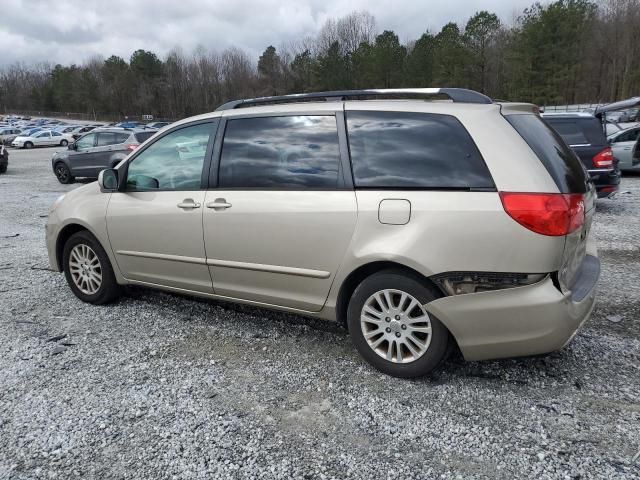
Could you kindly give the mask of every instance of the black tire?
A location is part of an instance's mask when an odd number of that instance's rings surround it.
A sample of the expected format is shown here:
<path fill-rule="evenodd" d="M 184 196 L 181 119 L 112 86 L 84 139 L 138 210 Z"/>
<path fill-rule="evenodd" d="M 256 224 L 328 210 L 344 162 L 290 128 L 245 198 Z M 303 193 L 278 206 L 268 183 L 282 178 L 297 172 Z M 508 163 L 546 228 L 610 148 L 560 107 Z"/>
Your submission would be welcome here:
<path fill-rule="evenodd" d="M 121 294 L 121 288 L 116 281 L 112 266 L 106 253 L 100 244 L 90 232 L 86 231 L 81 231 L 72 235 L 67 241 L 64 246 L 63 253 L 63 267 L 66 279 L 73 293 L 81 300 L 88 303 L 97 304 L 103 304 L 108 303 L 118 298 Z M 88 246 L 96 255 L 99 261 L 99 267 L 102 278 L 101 284 L 95 293 L 89 294 L 82 291 L 76 284 L 72 276 L 70 264 L 71 251 L 78 245 Z"/>
<path fill-rule="evenodd" d="M 413 277 L 410 273 L 399 270 L 386 270 L 374 274 L 366 278 L 355 290 L 349 303 L 347 314 L 347 323 L 353 344 L 366 361 L 382 372 L 395 377 L 408 378 L 423 376 L 435 369 L 444 358 L 450 342 L 449 332 L 439 320 L 430 314 L 431 334 L 430 342 L 424 353 L 415 360 L 405 363 L 394 362 L 382 357 L 368 344 L 361 327 L 361 312 L 368 299 L 377 292 L 387 289 L 397 290 L 411 295 L 423 305 L 441 296 L 436 290 L 427 286 L 417 278 Z M 410 352 L 406 347 L 399 347 L 404 352 Z"/>
<path fill-rule="evenodd" d="M 72 175 L 67 165 L 63 162 L 57 162 L 54 166 L 54 172 L 58 180 L 62 184 L 68 184 L 73 183 L 75 179 Z"/>
<path fill-rule="evenodd" d="M 34 144 L 31 142 L 25 142 L 23 146 L 26 149 L 30 149 L 34 147 Z"/>
<path fill-rule="evenodd" d="M 8 165 L 4 164 L 2 165 L 0 165 L 0 174 L 3 174 L 7 172 Z"/>
<path fill-rule="evenodd" d="M 61 140 L 60 145 L 64 147 L 68 145 L 68 141 L 66 139 L 62 139 L 64 140 Z"/>

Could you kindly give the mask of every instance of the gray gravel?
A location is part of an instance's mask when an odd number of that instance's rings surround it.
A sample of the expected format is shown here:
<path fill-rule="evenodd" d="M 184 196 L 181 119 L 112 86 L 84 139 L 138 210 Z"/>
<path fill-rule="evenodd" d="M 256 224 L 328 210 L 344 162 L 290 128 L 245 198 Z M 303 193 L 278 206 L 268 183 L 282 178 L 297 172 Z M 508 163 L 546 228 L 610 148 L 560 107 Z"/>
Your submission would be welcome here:
<path fill-rule="evenodd" d="M 75 299 L 61 275 L 48 271 L 43 231 L 48 207 L 59 194 L 76 186 L 60 186 L 51 172 L 49 160 L 55 148 L 11 152 L 9 172 L 0 179 L 0 478 L 327 478 L 465 478 L 559 478 L 640 478 L 640 459 L 632 460 L 640 448 L 640 177 L 625 178 L 618 199 L 599 201 L 595 230 L 603 263 L 599 303 L 591 319 L 569 347 L 548 357 L 469 363 L 453 357 L 432 377 L 414 381 L 394 379 L 375 372 L 356 355 L 345 331 L 334 324 L 265 310 L 204 301 L 142 289 L 129 289 L 125 298 L 113 305 L 98 308 Z M 622 316 L 616 323 L 607 316 Z"/>

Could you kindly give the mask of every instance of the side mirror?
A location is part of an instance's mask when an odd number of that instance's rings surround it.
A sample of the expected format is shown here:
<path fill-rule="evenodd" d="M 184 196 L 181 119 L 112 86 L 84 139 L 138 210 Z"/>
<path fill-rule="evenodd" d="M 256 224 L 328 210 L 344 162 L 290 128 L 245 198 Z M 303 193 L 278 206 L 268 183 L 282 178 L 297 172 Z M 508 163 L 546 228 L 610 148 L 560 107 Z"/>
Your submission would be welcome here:
<path fill-rule="evenodd" d="M 74 143 L 70 143 L 68 146 L 68 149 L 71 150 L 75 150 L 77 149 L 77 145 L 75 143 L 74 141 Z"/>
<path fill-rule="evenodd" d="M 105 169 L 100 172 L 98 178 L 98 183 L 102 192 L 112 192 L 118 190 L 118 171 L 115 169 Z"/>

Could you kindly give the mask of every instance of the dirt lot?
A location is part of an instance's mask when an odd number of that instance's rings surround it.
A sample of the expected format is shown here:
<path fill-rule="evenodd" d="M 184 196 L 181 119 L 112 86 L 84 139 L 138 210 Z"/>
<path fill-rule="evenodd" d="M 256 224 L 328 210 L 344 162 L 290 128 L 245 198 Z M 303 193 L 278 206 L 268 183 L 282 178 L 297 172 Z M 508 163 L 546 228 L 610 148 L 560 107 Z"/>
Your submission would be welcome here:
<path fill-rule="evenodd" d="M 54 179 L 49 162 L 55 148 L 11 152 L 9 172 L 0 179 L 0 478 L 22 479 L 43 478 L 427 478 L 560 478 L 640 478 L 640 427 L 640 177 L 625 178 L 618 198 L 600 201 L 594 229 L 603 263 L 599 303 L 592 318 L 569 347 L 548 357 L 473 363 L 451 358 L 434 376 L 412 382 L 386 377 L 368 367 L 352 348 L 347 333 L 333 324 L 265 310 L 204 301 L 135 288 L 115 305 L 100 307 L 83 304 L 72 295 L 62 275 L 48 271 L 43 231 L 48 208 L 58 195 L 78 185 L 62 186 Z"/>

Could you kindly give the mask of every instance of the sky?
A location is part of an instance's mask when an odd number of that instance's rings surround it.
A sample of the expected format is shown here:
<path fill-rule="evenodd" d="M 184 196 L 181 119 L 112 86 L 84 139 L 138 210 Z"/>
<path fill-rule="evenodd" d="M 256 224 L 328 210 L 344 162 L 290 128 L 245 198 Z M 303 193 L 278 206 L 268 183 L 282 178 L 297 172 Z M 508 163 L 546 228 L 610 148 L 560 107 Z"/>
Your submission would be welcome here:
<path fill-rule="evenodd" d="M 128 60 L 132 52 L 140 48 L 153 51 L 162 59 L 172 48 L 179 47 L 188 54 L 200 45 L 208 49 L 221 50 L 230 46 L 240 47 L 256 59 L 267 46 L 273 45 L 277 48 L 284 43 L 317 33 L 328 18 L 337 18 L 357 10 L 366 10 L 375 16 L 378 30 L 389 29 L 395 31 L 403 42 L 416 39 L 427 30 L 436 32 L 451 20 L 462 26 L 475 11 L 486 10 L 496 13 L 504 23 L 510 24 L 533 0 L 273 0 L 23 0 L 0 0 L 0 65 L 22 62 L 29 64 L 41 62 L 68 64 L 79 64 L 92 57 L 118 55 Z"/>

